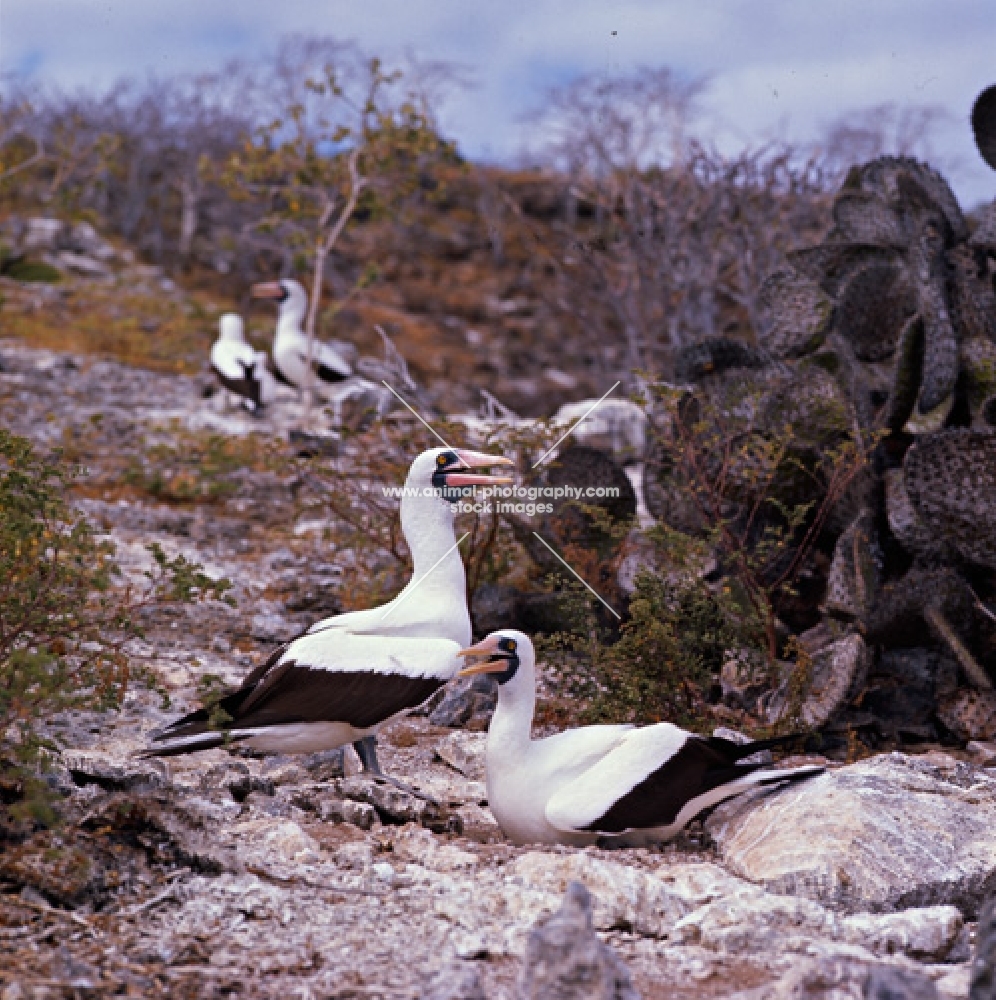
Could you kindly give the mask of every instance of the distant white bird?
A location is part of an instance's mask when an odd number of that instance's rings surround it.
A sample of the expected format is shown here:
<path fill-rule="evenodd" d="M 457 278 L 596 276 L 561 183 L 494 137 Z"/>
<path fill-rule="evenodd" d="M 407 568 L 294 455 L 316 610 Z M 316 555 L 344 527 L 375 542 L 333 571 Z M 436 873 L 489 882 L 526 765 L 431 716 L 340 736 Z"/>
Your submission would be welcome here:
<path fill-rule="evenodd" d="M 306 387 L 308 368 L 308 337 L 303 328 L 308 306 L 308 297 L 302 285 L 293 279 L 255 284 L 250 292 L 254 298 L 277 300 L 279 305 L 277 325 L 272 351 L 274 366 L 278 378 L 299 389 Z M 350 364 L 330 345 L 315 340 L 311 346 L 311 368 L 314 376 L 311 386 L 320 393 L 326 387 L 350 377 L 353 373 Z"/>
<path fill-rule="evenodd" d="M 267 365 L 266 354 L 253 348 L 245 339 L 243 322 L 240 316 L 234 313 L 226 313 L 219 319 L 219 337 L 212 347 L 210 354 L 211 367 L 224 388 L 242 398 L 243 404 L 252 412 L 257 413 L 276 396 L 277 384 Z"/>
<path fill-rule="evenodd" d="M 155 735 L 146 756 L 166 756 L 213 748 L 234 740 L 254 749 L 290 753 L 308 753 L 353 743 L 368 772 L 381 774 L 371 737 L 385 722 L 421 703 L 455 675 L 461 664 L 456 654 L 471 641 L 471 624 L 467 607 L 465 573 L 454 530 L 453 503 L 471 486 L 510 483 L 509 478 L 473 473 L 471 469 L 511 464 L 509 459 L 462 450 L 436 447 L 419 455 L 410 466 L 401 503 L 401 525 L 415 565 L 412 579 L 393 600 L 380 607 L 338 615 L 316 623 L 303 635 L 276 651 L 269 660 L 248 676 L 240 688 L 220 701 L 214 719 L 203 709 L 183 717 Z"/>
<path fill-rule="evenodd" d="M 486 752 L 488 803 L 505 835 L 515 843 L 553 843 L 583 846 L 605 838 L 630 845 L 665 841 L 676 835 L 691 819 L 706 808 L 756 786 L 806 778 L 824 771 L 817 766 L 761 771 L 764 765 L 743 763 L 743 758 L 794 739 L 787 737 L 740 744 L 718 737 L 699 737 L 667 722 L 639 728 L 628 725 L 598 725 L 569 730 L 535 741 L 530 735 L 535 703 L 535 653 L 529 637 L 515 630 L 500 630 L 459 655 L 485 658 L 484 662 L 464 669 L 459 677 L 487 672 L 496 674 L 499 685 L 498 703 L 489 728 Z"/>

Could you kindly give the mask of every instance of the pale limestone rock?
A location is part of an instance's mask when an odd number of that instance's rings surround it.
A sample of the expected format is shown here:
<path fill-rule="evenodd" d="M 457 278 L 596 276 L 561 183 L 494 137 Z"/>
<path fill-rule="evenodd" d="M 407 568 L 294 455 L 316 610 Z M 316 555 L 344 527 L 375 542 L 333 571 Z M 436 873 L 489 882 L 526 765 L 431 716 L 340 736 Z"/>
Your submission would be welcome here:
<path fill-rule="evenodd" d="M 582 884 L 572 881 L 568 886 L 562 906 L 556 913 L 546 918 L 529 933 L 520 985 L 520 1000 L 640 1000 L 626 966 L 613 950 L 599 939 L 593 930 L 591 896 Z"/>
<path fill-rule="evenodd" d="M 938 1000 L 938 991 L 931 980 L 914 969 L 866 962 L 847 955 L 822 955 L 794 963 L 777 982 L 730 996 L 727 1000 Z"/>
<path fill-rule="evenodd" d="M 667 863 L 653 873 L 676 895 L 685 900 L 694 908 L 722 897 L 731 896 L 742 891 L 755 888 L 752 883 L 732 875 L 718 865 L 709 862 Z"/>
<path fill-rule="evenodd" d="M 432 919 L 451 925 L 450 945 L 465 947 L 469 936 L 476 936 L 485 941 L 488 955 L 521 957 L 524 952 L 528 928 L 541 917 L 555 911 L 559 901 L 558 894 L 529 886 L 517 885 L 508 880 L 497 885 L 492 880 L 449 877 L 409 864 L 408 873 L 416 882 L 426 882 L 430 890 Z"/>
<path fill-rule="evenodd" d="M 245 821 L 232 826 L 231 833 L 239 843 L 252 844 L 253 851 L 265 856 L 272 856 L 279 860 L 309 862 L 320 860 L 320 848 L 317 842 L 296 823 L 286 819 L 275 819 L 267 817 Z"/>
<path fill-rule="evenodd" d="M 458 772 L 445 768 L 439 767 L 419 773 L 412 782 L 422 793 L 432 797 L 436 801 L 453 807 L 469 804 L 484 804 L 487 800 L 487 791 L 483 781 L 471 780 Z"/>
<path fill-rule="evenodd" d="M 853 910 L 885 910 L 949 902 L 972 914 L 996 880 L 996 777 L 940 753 L 913 757 L 893 752 L 825 773 L 804 783 L 769 793 L 751 793 L 722 804 L 705 823 L 731 870 L 774 891 L 797 894 Z"/>
<path fill-rule="evenodd" d="M 943 969 L 940 975 L 935 981 L 936 988 L 941 1000 L 965 1000 L 969 995 L 971 967 L 968 963 L 952 967 L 948 966 Z"/>
<path fill-rule="evenodd" d="M 673 924 L 671 937 L 676 943 L 700 945 L 715 951 L 731 954 L 753 953 L 775 949 L 803 952 L 814 938 L 836 936 L 837 927 L 834 915 L 818 903 L 799 897 L 774 895 L 754 887 L 717 899 L 700 907 Z"/>
<path fill-rule="evenodd" d="M 69 251 L 59 251 L 56 255 L 56 262 L 61 266 L 82 275 L 90 277 L 108 277 L 112 272 L 105 263 L 88 255 Z"/>
<path fill-rule="evenodd" d="M 467 961 L 451 961 L 434 976 L 420 995 L 419 1000 L 487 1000 L 482 983 L 479 969 Z"/>
<path fill-rule="evenodd" d="M 78 785 L 95 784 L 108 790 L 133 789 L 144 787 L 162 787 L 168 783 L 168 769 L 162 761 L 154 759 L 145 760 L 126 755 L 100 750 L 65 750 L 62 754 L 62 762 L 68 771 L 74 783 Z"/>
<path fill-rule="evenodd" d="M 340 846 L 332 853 L 337 866 L 345 869 L 356 870 L 364 870 L 372 866 L 374 853 L 373 846 L 366 841 L 353 841 Z"/>
<path fill-rule="evenodd" d="M 506 870 L 527 885 L 536 886 L 558 894 L 564 892 L 569 882 L 576 881 L 585 885 L 594 896 L 594 924 L 597 929 L 631 928 L 639 934 L 663 938 L 669 934 L 677 922 L 691 907 L 658 878 L 646 872 L 616 862 L 601 860 L 581 851 L 561 854 L 530 851 L 517 858 Z"/>
<path fill-rule="evenodd" d="M 501 830 L 490 810 L 474 802 L 470 802 L 458 807 L 455 811 L 462 825 L 465 835 L 472 837 L 482 842 L 504 840 Z"/>
<path fill-rule="evenodd" d="M 445 763 L 461 774 L 475 782 L 484 782 L 486 778 L 486 766 L 485 761 L 487 733 L 457 731 L 441 739 L 435 747 L 436 756 Z"/>
<path fill-rule="evenodd" d="M 442 843 L 426 829 L 413 825 L 407 825 L 398 830 L 392 839 L 393 852 L 399 859 L 412 862 L 444 872 L 471 869 L 478 864 L 478 857 L 453 845 Z"/>
<path fill-rule="evenodd" d="M 843 918 L 840 927 L 844 940 L 861 945 L 878 954 L 887 955 L 902 953 L 915 958 L 931 960 L 943 960 L 954 945 L 965 922 L 958 909 L 948 904 L 930 907 L 909 909 L 893 914 L 857 914 Z"/>
<path fill-rule="evenodd" d="M 368 830 L 381 823 L 376 810 L 372 805 L 347 799 L 328 798 L 320 801 L 318 807 L 318 815 L 323 821 L 344 822 L 357 826 L 361 829 Z"/>
<path fill-rule="evenodd" d="M 970 1000 L 996 1000 L 996 899 L 989 899 L 980 911 L 976 935 L 975 953 L 971 968 L 971 983 Z"/>

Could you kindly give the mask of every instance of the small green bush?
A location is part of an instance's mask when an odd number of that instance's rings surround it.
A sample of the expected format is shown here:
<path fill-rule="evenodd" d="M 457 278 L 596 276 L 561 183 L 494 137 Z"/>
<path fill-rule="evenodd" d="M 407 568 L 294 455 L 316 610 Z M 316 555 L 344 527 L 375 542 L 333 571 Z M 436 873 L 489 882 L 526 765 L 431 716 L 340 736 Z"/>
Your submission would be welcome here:
<path fill-rule="evenodd" d="M 275 461 L 266 442 L 259 434 L 236 438 L 217 433 L 190 431 L 173 422 L 165 429 L 172 440 L 148 445 L 130 457 L 123 479 L 126 483 L 159 500 L 177 503 L 217 503 L 234 497 L 240 490 L 240 475 L 244 470 L 268 468 Z"/>
<path fill-rule="evenodd" d="M 0 768 L 5 784 L 20 784 L 19 808 L 41 819 L 51 818 L 42 784 L 37 779 L 37 765 L 51 746 L 41 734 L 42 722 L 54 713 L 73 708 L 106 709 L 118 706 L 134 673 L 124 646 L 139 634 L 138 613 L 153 606 L 224 595 L 230 584 L 209 578 L 183 556 L 171 558 L 156 544 L 148 546 L 154 562 L 142 586 L 121 586 L 112 543 L 99 538 L 84 517 L 70 506 L 66 494 L 77 474 L 58 455 L 40 456 L 29 441 L 0 428 Z"/>
<path fill-rule="evenodd" d="M 4 263 L 2 270 L 3 275 L 19 282 L 32 283 L 55 283 L 62 280 L 62 274 L 57 268 L 44 262 L 20 258 L 16 258 Z"/>
<path fill-rule="evenodd" d="M 723 664 L 732 651 L 743 647 L 745 639 L 743 622 L 723 591 L 715 592 L 701 580 L 667 576 L 646 571 L 638 575 L 629 606 L 629 617 L 621 626 L 616 640 L 600 623 L 596 603 L 579 584 L 565 584 L 562 591 L 568 618 L 574 618 L 570 630 L 537 640 L 543 654 L 565 682 L 568 690 L 583 702 L 583 717 L 590 722 L 631 722 L 643 725 L 665 720 L 697 729 L 706 715 L 708 694 Z"/>

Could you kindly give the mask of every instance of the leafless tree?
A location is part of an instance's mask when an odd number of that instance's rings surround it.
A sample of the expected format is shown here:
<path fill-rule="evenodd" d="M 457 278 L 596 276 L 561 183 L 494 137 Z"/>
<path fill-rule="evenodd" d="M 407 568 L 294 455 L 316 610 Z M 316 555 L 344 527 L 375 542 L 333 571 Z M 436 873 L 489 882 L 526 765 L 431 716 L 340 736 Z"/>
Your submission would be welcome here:
<path fill-rule="evenodd" d="M 711 152 L 691 137 L 703 81 L 683 82 L 668 69 L 643 69 L 625 78 L 589 77 L 553 94 L 536 120 L 549 139 L 544 163 L 566 184 L 559 246 L 550 256 L 550 295 L 587 319 L 579 336 L 594 336 L 604 344 L 616 333 L 620 342 L 614 376 L 639 389 L 638 371 L 670 374 L 675 354 L 685 344 L 704 337 L 751 334 L 755 294 L 784 251 L 811 235 L 820 222 L 814 204 L 824 191 L 823 177 L 811 164 L 797 165 L 789 150 L 765 149 L 730 159 Z"/>
<path fill-rule="evenodd" d="M 851 113 L 833 120 L 825 127 L 823 136 L 817 144 L 817 154 L 831 170 L 842 176 L 854 164 L 864 162 L 883 155 L 911 156 L 928 161 L 936 168 L 943 169 L 947 166 L 936 147 L 936 132 L 953 120 L 950 111 L 940 105 L 904 105 L 884 103 Z"/>
<path fill-rule="evenodd" d="M 13 92 L 8 96 L 0 95 L 0 185 L 10 182 L 13 178 L 37 167 L 46 159 L 46 153 L 43 132 L 35 118 L 34 105 L 31 95 L 23 92 Z"/>

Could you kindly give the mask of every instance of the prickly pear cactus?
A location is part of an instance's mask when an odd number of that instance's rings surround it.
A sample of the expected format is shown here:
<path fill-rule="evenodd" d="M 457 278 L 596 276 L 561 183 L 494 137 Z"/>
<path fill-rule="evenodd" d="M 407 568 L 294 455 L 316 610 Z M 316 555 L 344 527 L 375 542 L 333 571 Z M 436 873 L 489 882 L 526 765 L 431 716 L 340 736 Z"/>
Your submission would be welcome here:
<path fill-rule="evenodd" d="M 945 178 L 927 165 L 909 157 L 881 157 L 852 169 L 833 202 L 834 226 L 822 245 L 789 254 L 794 281 L 817 284 L 833 307 L 829 330 L 818 325 L 827 314 L 826 306 L 812 310 L 809 328 L 793 314 L 795 303 L 786 292 L 772 296 L 787 283 L 783 272 L 775 272 L 759 294 L 758 340 L 791 344 L 791 351 L 782 350 L 783 357 L 804 355 L 810 349 L 801 334 L 792 341 L 785 333 L 819 328 L 823 339 L 831 332 L 850 344 L 858 363 L 892 363 L 893 375 L 887 397 L 872 407 L 871 425 L 920 435 L 944 428 L 954 411 L 961 370 L 961 343 L 980 336 L 996 341 L 996 306 L 985 246 L 968 246 L 969 227 Z M 866 408 L 854 401 L 862 420 Z"/>
<path fill-rule="evenodd" d="M 988 88 L 979 94 L 973 106 L 971 117 L 971 122 L 976 144 L 980 153 L 990 167 L 996 170 L 996 84 Z"/>
<path fill-rule="evenodd" d="M 805 691 L 778 681 L 756 702 L 771 722 L 788 717 L 810 726 L 852 717 L 857 690 L 874 690 L 881 650 L 923 653 L 950 681 L 925 687 L 922 731 L 964 738 L 996 738 L 996 547 L 996 202 L 968 221 L 944 177 L 911 157 L 884 156 L 852 168 L 833 200 L 831 229 L 821 244 L 788 253 L 786 265 L 768 276 L 756 294 L 754 324 L 757 349 L 714 339 L 682 352 L 677 368 L 693 399 L 708 399 L 734 432 L 790 442 L 787 463 L 810 475 L 810 489 L 781 473 L 766 488 L 776 502 L 819 506 L 828 488 L 811 470 L 841 442 L 854 442 L 869 460 L 836 502 L 836 510 L 819 514 L 820 557 L 810 570 L 818 578 L 819 626 L 812 627 L 814 605 L 792 620 L 793 605 L 784 617 L 799 638 L 827 634 L 807 653 L 811 674 Z M 971 121 L 981 154 L 996 170 L 996 85 L 978 97 Z M 745 472 L 731 463 L 730 481 Z"/>
<path fill-rule="evenodd" d="M 905 488 L 919 519 L 935 537 L 944 541 L 966 561 L 996 569 L 996 431 L 957 429 L 942 432 L 917 441 L 907 452 L 903 463 Z"/>
<path fill-rule="evenodd" d="M 811 352 L 821 345 L 830 327 L 833 314 L 833 303 L 815 281 L 790 269 L 783 269 L 772 274 L 765 280 L 758 294 L 758 321 L 756 331 L 758 343 L 774 357 L 782 359 L 802 356 Z"/>

